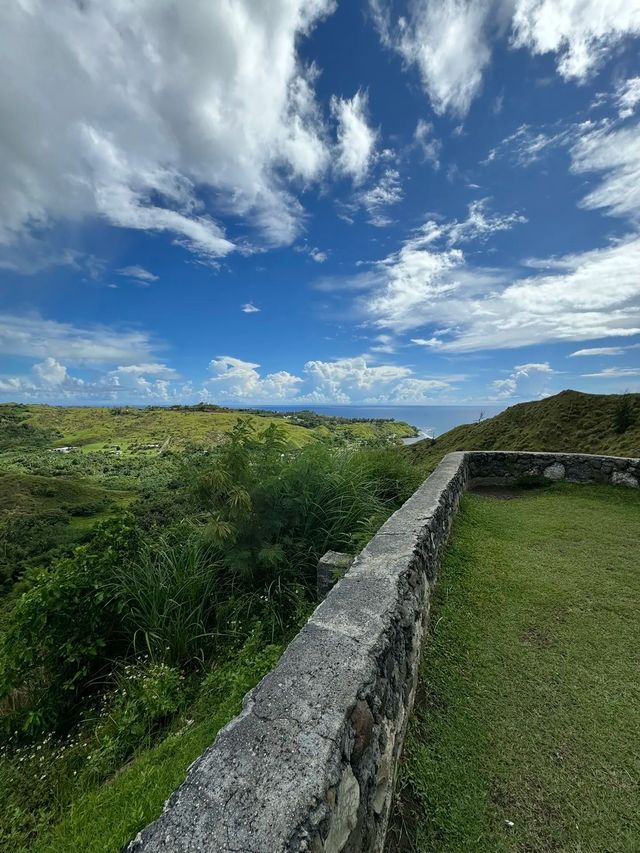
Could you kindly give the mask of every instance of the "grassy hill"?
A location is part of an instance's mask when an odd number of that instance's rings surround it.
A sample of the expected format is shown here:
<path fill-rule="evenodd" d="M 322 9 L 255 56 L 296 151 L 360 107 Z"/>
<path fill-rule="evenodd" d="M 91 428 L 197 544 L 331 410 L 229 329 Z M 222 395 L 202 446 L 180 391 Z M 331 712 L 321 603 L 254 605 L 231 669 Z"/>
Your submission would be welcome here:
<path fill-rule="evenodd" d="M 258 434 L 274 424 L 285 428 L 290 446 L 301 447 L 315 439 L 356 440 L 394 439 L 415 435 L 415 429 L 405 423 L 386 420 L 355 421 L 350 419 L 320 416 L 310 412 L 272 413 L 256 410 L 248 411 L 205 406 L 169 408 L 151 407 L 142 409 L 121 407 L 74 407 L 0 404 L 0 451 L 16 448 L 72 445 L 86 452 L 103 450 L 118 446 L 123 454 L 148 450 L 147 445 L 163 445 L 166 441 L 173 451 L 191 447 L 216 445 L 240 421 L 251 420 Z"/>
<path fill-rule="evenodd" d="M 640 394 L 625 395 L 631 404 L 633 422 L 622 434 L 615 431 L 615 413 L 621 399 L 620 395 L 594 395 L 568 390 L 542 400 L 515 405 L 494 417 L 479 423 L 458 426 L 432 441 L 428 439 L 414 444 L 407 448 L 414 458 L 433 467 L 449 452 L 464 450 L 517 450 L 597 453 L 636 457 L 640 456 Z"/>

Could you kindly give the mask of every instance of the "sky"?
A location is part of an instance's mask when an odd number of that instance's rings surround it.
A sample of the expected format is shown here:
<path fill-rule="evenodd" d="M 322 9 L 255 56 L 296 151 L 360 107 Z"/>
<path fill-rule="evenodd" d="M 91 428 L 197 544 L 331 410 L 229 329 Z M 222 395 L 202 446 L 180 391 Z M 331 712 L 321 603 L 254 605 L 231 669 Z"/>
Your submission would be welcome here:
<path fill-rule="evenodd" d="M 640 390 L 640 0 L 89 0 L 5 0 L 0 12 L 0 401 L 90 404 L 368 404 L 510 404 L 571 388 L 598 394 Z"/>

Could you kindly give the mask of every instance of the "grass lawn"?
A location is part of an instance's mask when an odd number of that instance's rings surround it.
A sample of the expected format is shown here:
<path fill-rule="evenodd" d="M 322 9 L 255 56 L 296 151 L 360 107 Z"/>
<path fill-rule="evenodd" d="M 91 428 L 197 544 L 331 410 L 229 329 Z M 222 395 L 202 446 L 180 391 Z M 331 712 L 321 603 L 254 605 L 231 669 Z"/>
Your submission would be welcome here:
<path fill-rule="evenodd" d="M 623 488 L 558 484 L 548 490 L 526 492 L 511 501 L 470 494 L 464 497 L 435 592 L 429 639 L 421 668 L 419 691 L 405 747 L 388 847 L 389 851 L 453 851 L 539 853 L 570 851 L 577 853 L 638 853 L 640 844 L 640 494 Z"/>

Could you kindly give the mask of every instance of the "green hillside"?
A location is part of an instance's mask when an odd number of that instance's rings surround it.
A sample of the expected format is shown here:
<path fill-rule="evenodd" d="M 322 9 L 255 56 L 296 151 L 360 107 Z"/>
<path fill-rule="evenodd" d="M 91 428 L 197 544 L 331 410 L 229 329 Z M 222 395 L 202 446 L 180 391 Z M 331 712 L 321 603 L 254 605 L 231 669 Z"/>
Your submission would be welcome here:
<path fill-rule="evenodd" d="M 542 400 L 515 405 L 494 417 L 479 423 L 458 426 L 432 441 L 428 439 L 414 444 L 407 448 L 414 458 L 433 467 L 449 452 L 464 450 L 517 450 L 597 453 L 636 457 L 640 456 L 640 394 L 624 395 L 630 404 L 632 423 L 623 433 L 616 432 L 616 412 L 621 400 L 621 395 L 594 395 L 568 390 Z"/>
<path fill-rule="evenodd" d="M 275 423 L 286 430 L 288 442 L 292 447 L 301 447 L 317 438 L 350 441 L 392 440 L 415 435 L 415 429 L 407 424 L 388 420 L 359 420 L 321 416 L 311 412 L 274 413 L 257 410 L 237 410 L 213 406 L 178 407 L 174 408 L 74 407 L 8 404 L 0 406 L 0 450 L 31 447 L 73 446 L 85 451 L 111 450 L 116 445 L 123 453 L 152 451 L 166 443 L 173 450 L 216 445 L 241 421 L 251 421 L 256 432 L 263 432 Z"/>

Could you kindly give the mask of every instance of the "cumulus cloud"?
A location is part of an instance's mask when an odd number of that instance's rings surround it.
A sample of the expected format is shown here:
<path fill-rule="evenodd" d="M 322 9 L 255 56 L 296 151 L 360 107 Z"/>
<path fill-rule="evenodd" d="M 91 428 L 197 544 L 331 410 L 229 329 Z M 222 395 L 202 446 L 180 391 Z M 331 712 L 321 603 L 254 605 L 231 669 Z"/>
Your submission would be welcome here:
<path fill-rule="evenodd" d="M 168 233 L 187 248 L 208 259 L 225 255 L 235 247 L 214 217 L 228 211 L 253 223 L 270 244 L 292 240 L 300 226 L 301 209 L 289 187 L 314 181 L 328 162 L 328 146 L 314 95 L 315 69 L 302 65 L 296 46 L 334 6 L 333 0 L 284 0 L 275 4 L 238 0 L 230 4 L 196 0 L 133 0 L 127 3 L 32 0 L 0 6 L 0 36 L 5 74 L 12 83 L 0 92 L 0 185 L 0 242 L 11 243 L 24 233 L 62 219 L 102 218 L 112 225 Z M 350 107 L 356 131 L 362 98 L 355 98 Z"/>
<path fill-rule="evenodd" d="M 382 403 L 425 402 L 452 388 L 451 382 L 445 378 L 416 376 L 412 368 L 403 365 L 373 364 L 364 356 L 337 359 L 332 361 L 316 360 L 307 361 L 300 376 L 283 371 L 261 375 L 258 364 L 228 356 L 220 356 L 210 362 L 210 370 L 215 375 L 205 383 L 206 394 L 213 400 L 260 403 L 282 401 L 316 404 Z"/>
<path fill-rule="evenodd" d="M 34 373 L 38 376 L 41 381 L 47 385 L 51 385 L 58 386 L 63 384 L 68 379 L 67 368 L 50 356 L 44 362 L 35 364 L 33 368 Z"/>
<path fill-rule="evenodd" d="M 376 363 L 373 355 L 331 360 L 310 360 L 305 363 L 299 376 L 283 369 L 265 374 L 258 363 L 223 354 L 210 361 L 207 378 L 200 384 L 181 381 L 178 372 L 162 362 L 124 364 L 112 369 L 88 370 L 82 378 L 70 372 L 66 365 L 51 356 L 36 363 L 24 375 L 0 376 L 0 395 L 5 399 L 24 401 L 122 403 L 193 403 L 200 400 L 234 404 L 298 403 L 319 404 L 383 404 L 424 403 L 445 398 L 463 376 L 426 376 L 417 374 L 413 368 L 405 365 Z M 391 336 L 380 334 L 378 352 L 393 352 Z"/>
<path fill-rule="evenodd" d="M 302 379 L 286 371 L 275 372 L 262 377 L 257 370 L 261 365 L 229 356 L 219 356 L 211 361 L 209 368 L 213 376 L 205 384 L 205 388 L 214 399 L 233 400 L 249 402 L 272 402 L 290 399 L 296 396 Z"/>
<path fill-rule="evenodd" d="M 52 357 L 48 357 L 42 362 L 33 364 L 30 374 L 26 375 L 10 377 L 0 377 L 0 393 L 10 395 L 12 399 L 19 399 L 25 395 L 32 398 L 46 400 L 50 398 L 59 399 L 72 398 L 79 393 L 85 394 L 86 386 L 83 380 L 69 374 L 65 366 Z"/>
<path fill-rule="evenodd" d="M 515 366 L 509 376 L 494 380 L 492 384 L 493 397 L 489 399 L 504 400 L 526 392 L 527 398 L 547 396 L 546 384 L 547 378 L 555 372 L 547 361 L 540 363 L 531 363 Z"/>
<path fill-rule="evenodd" d="M 351 99 L 345 99 L 334 96 L 331 101 L 332 111 L 337 121 L 337 152 L 336 168 L 342 173 L 352 178 L 355 183 L 361 182 L 366 176 L 374 153 L 378 132 L 369 126 L 367 118 L 367 94 L 359 90 Z"/>
<path fill-rule="evenodd" d="M 253 304 L 254 303 L 249 302 L 242 305 L 241 307 L 241 311 L 248 314 L 253 313 L 258 313 L 262 310 Z"/>
<path fill-rule="evenodd" d="M 400 54 L 406 65 L 417 69 L 425 91 L 436 113 L 450 112 L 463 117 L 482 88 L 483 77 L 491 59 L 494 40 L 508 39 L 512 47 L 525 49 L 534 54 L 555 54 L 558 73 L 566 80 L 585 81 L 627 36 L 640 33 L 640 0 L 492 0 L 409 0 L 407 14 L 394 19 L 389 0 L 370 0 L 371 9 L 383 42 Z"/>
<path fill-rule="evenodd" d="M 179 374 L 165 364 L 155 363 L 123 365 L 112 370 L 102 371 L 92 370 L 86 379 L 70 373 L 68 367 L 51 356 L 41 362 L 33 364 L 29 372 L 21 375 L 0 377 L 0 393 L 4 398 L 19 401 L 71 402 L 75 404 L 96 403 L 160 403 L 193 401 L 193 390 L 188 384 L 178 385 Z"/>

